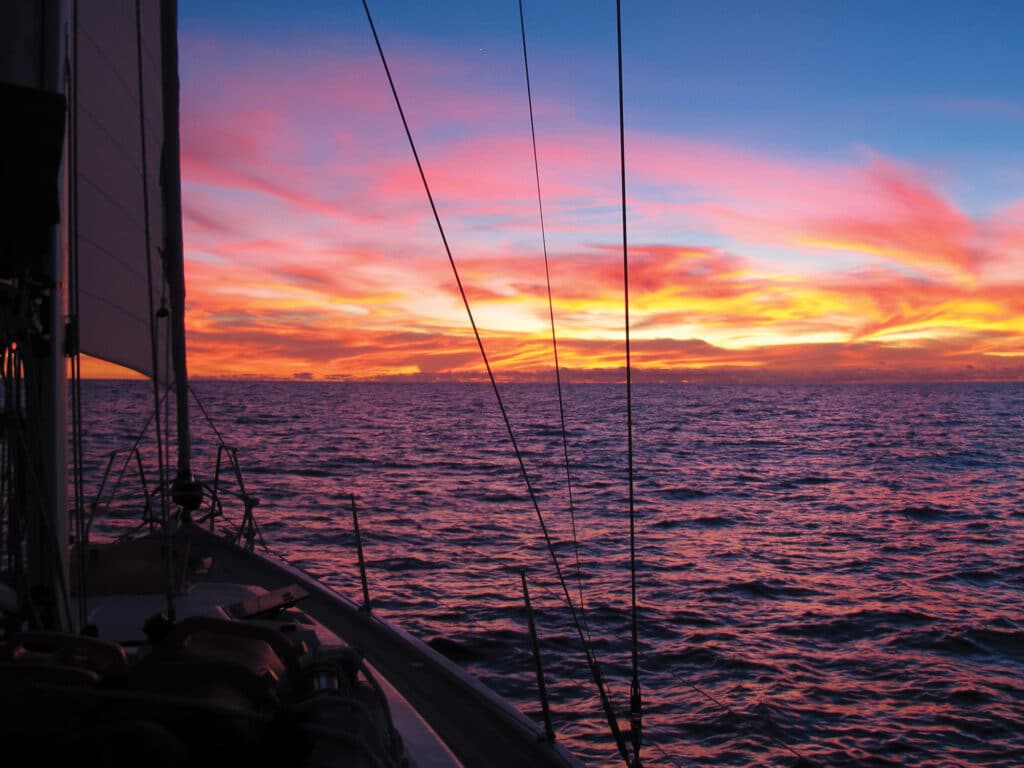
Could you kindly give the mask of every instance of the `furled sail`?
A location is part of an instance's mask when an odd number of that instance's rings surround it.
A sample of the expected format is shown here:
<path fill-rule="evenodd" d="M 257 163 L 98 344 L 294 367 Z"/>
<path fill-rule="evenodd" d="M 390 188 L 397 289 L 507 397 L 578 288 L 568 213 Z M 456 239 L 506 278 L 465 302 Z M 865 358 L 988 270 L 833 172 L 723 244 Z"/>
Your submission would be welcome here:
<path fill-rule="evenodd" d="M 81 352 L 153 376 L 154 370 L 151 318 L 162 316 L 154 321 L 157 341 L 156 371 L 160 381 L 169 381 L 171 365 L 167 355 L 169 323 L 161 309 L 168 297 L 161 256 L 165 236 L 160 181 L 160 162 L 163 137 L 160 13 L 158 0 L 141 0 L 137 27 L 134 0 L 91 0 L 77 3 L 72 15 L 72 57 L 75 115 L 72 168 L 78 169 L 68 188 L 77 212 L 73 241 L 78 261 L 79 297 L 79 340 Z M 138 52 L 141 39 L 141 79 Z"/>

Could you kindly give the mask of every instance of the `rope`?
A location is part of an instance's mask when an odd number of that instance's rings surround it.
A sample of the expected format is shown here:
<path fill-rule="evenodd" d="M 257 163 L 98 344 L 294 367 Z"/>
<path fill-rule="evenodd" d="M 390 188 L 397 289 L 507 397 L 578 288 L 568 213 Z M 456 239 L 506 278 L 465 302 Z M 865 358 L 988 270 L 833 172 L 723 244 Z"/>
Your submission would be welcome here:
<path fill-rule="evenodd" d="M 629 267 L 628 256 L 626 178 L 624 115 L 621 0 L 616 1 L 617 22 L 619 129 L 623 259 L 626 371 L 628 459 L 631 616 L 631 640 L 632 678 L 630 696 L 630 716 L 633 753 L 633 765 L 637 768 L 641 766 L 640 754 L 642 735 L 642 698 L 639 677 L 639 652 L 637 611 L 635 509 L 631 363 L 629 303 Z"/>
<path fill-rule="evenodd" d="M 576 609 L 571 597 L 546 524 L 543 516 L 505 407 L 478 328 L 476 323 L 441 221 L 398 94 L 367 1 L 363 0 L 363 6 L 411 149 L 437 226 L 479 349 L 525 483 L 565 597 L 586 655 L 615 740 L 624 759 L 628 762 L 628 753 L 616 719 L 602 682 L 589 644 L 583 632 Z"/>
<path fill-rule="evenodd" d="M 567 440 L 563 390 L 561 381 L 551 283 L 542 198 L 531 86 L 528 61 L 523 1 L 519 0 L 519 10 L 522 39 L 524 64 L 529 110 L 532 147 L 544 262 L 553 353 L 564 462 L 566 474 L 569 510 L 579 596 L 581 617 L 589 639 L 586 616 L 575 514 L 573 488 Z"/>

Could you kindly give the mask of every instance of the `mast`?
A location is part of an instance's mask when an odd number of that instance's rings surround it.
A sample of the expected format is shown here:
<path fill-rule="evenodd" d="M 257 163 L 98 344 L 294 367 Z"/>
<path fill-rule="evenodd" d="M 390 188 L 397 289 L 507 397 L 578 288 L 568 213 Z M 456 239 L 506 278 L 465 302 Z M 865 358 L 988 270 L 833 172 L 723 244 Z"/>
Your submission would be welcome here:
<path fill-rule="evenodd" d="M 177 474 L 172 486 L 172 500 L 182 508 L 183 520 L 190 520 L 191 512 L 198 509 L 202 501 L 202 489 L 193 476 L 191 465 L 191 442 L 184 314 L 185 298 L 181 194 L 179 116 L 180 108 L 178 68 L 177 0 L 161 0 L 161 37 L 162 93 L 164 138 L 161 156 L 161 181 L 164 204 L 164 267 L 169 289 L 171 333 L 171 353 L 175 384 L 177 429 Z"/>
<path fill-rule="evenodd" d="M 49 353 L 41 373 L 42 424 L 49 441 L 44 450 L 50 461 L 45 470 L 50 488 L 52 530 L 46 534 L 54 550 L 52 555 L 55 572 L 43 578 L 47 587 L 53 589 L 58 602 L 65 601 L 66 612 L 55 606 L 55 626 L 65 630 L 71 630 L 69 575 L 70 568 L 69 517 L 67 502 L 67 407 L 68 399 L 65 312 L 67 284 L 66 242 L 63 236 L 65 221 L 61 221 L 52 231 L 49 264 L 52 287 L 46 312 L 49 325 Z M 68 11 L 67 2 L 57 0 L 45 4 L 45 37 L 51 47 L 43 52 L 45 69 L 42 74 L 41 88 L 64 96 L 66 91 L 66 34 Z M 66 199 L 63 176 L 57 176 L 58 193 L 62 201 Z"/>
<path fill-rule="evenodd" d="M 63 0 L 5 3 L 0 11 L 0 81 L 3 85 L 4 117 L 0 189 L 0 252 L 5 295 L 15 301 L 4 314 L 3 339 L 5 361 L 12 361 L 24 400 L 4 403 L 4 440 L 12 458 L 8 526 L 3 532 L 9 555 L 24 544 L 24 560 L 16 553 L 14 563 L 22 571 L 19 587 L 34 624 L 51 629 L 70 629 L 67 590 L 69 565 L 66 455 L 66 418 L 67 396 L 64 319 L 66 284 L 65 250 L 61 231 L 64 189 L 61 159 L 66 113 L 65 84 L 67 3 Z"/>

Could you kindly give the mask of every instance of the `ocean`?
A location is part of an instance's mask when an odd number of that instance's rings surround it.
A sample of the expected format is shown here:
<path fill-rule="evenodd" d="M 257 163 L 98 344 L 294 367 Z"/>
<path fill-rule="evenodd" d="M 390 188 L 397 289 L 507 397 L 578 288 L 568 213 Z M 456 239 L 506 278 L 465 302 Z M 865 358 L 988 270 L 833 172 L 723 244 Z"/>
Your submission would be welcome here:
<path fill-rule="evenodd" d="M 641 683 L 645 766 L 1022 766 L 1024 750 L 1024 384 L 973 383 L 909 385 L 634 385 L 635 494 Z M 540 722 L 540 708 L 519 575 L 526 568 L 557 738 L 590 766 L 621 766 L 539 525 L 489 385 L 198 381 L 193 387 L 215 428 L 237 452 L 247 491 L 261 500 L 255 515 L 269 547 L 355 600 L 360 597 L 350 498 L 359 510 L 373 608 L 433 645 Z M 628 723 L 630 660 L 627 440 L 623 386 L 567 385 L 565 407 L 576 536 L 574 545 L 555 386 L 517 383 L 501 390 L 570 594 L 584 597 L 583 618 L 624 728 Z M 152 389 L 146 382 L 83 382 L 87 498 L 92 499 L 110 450 L 129 448 L 152 413 Z M 196 471 L 209 480 L 216 455 L 216 431 L 195 407 Z M 92 525 L 95 538 L 125 532 L 138 519 L 115 510 Z M 125 494 L 139 489 L 138 477 L 127 472 L 121 484 Z M 151 435 L 140 444 L 154 472 Z"/>

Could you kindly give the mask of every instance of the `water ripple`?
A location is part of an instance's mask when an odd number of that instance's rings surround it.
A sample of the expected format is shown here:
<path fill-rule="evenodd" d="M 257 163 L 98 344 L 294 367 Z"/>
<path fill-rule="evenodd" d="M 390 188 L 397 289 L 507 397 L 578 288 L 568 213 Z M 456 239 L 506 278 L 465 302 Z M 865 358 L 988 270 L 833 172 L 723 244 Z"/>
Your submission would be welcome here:
<path fill-rule="evenodd" d="M 635 387 L 639 618 L 646 713 L 644 731 L 650 763 L 665 755 L 683 766 L 1024 766 L 1024 569 L 1020 554 L 1024 536 L 1024 386 L 972 385 L 642 386 Z M 357 498 L 375 609 L 392 616 L 536 718 L 539 714 L 517 571 L 528 570 L 559 739 L 591 765 L 619 765 L 561 590 L 487 386 L 234 382 L 196 382 L 196 388 L 221 431 L 236 442 L 250 492 L 264 500 L 256 512 L 270 543 L 345 593 L 358 594 L 349 494 Z M 573 545 L 556 401 L 549 385 L 515 385 L 503 391 L 573 601 L 583 583 L 587 624 L 618 712 L 628 708 L 630 622 L 624 403 L 622 388 L 598 385 L 565 387 L 578 548 Z M 102 468 L 107 452 L 128 443 L 145 421 L 152 391 L 141 383 L 87 382 L 82 391 L 89 422 L 86 462 Z M 198 425 L 196 467 L 212 467 L 211 432 Z M 96 531 L 119 531 L 132 519 L 116 506 Z"/>

